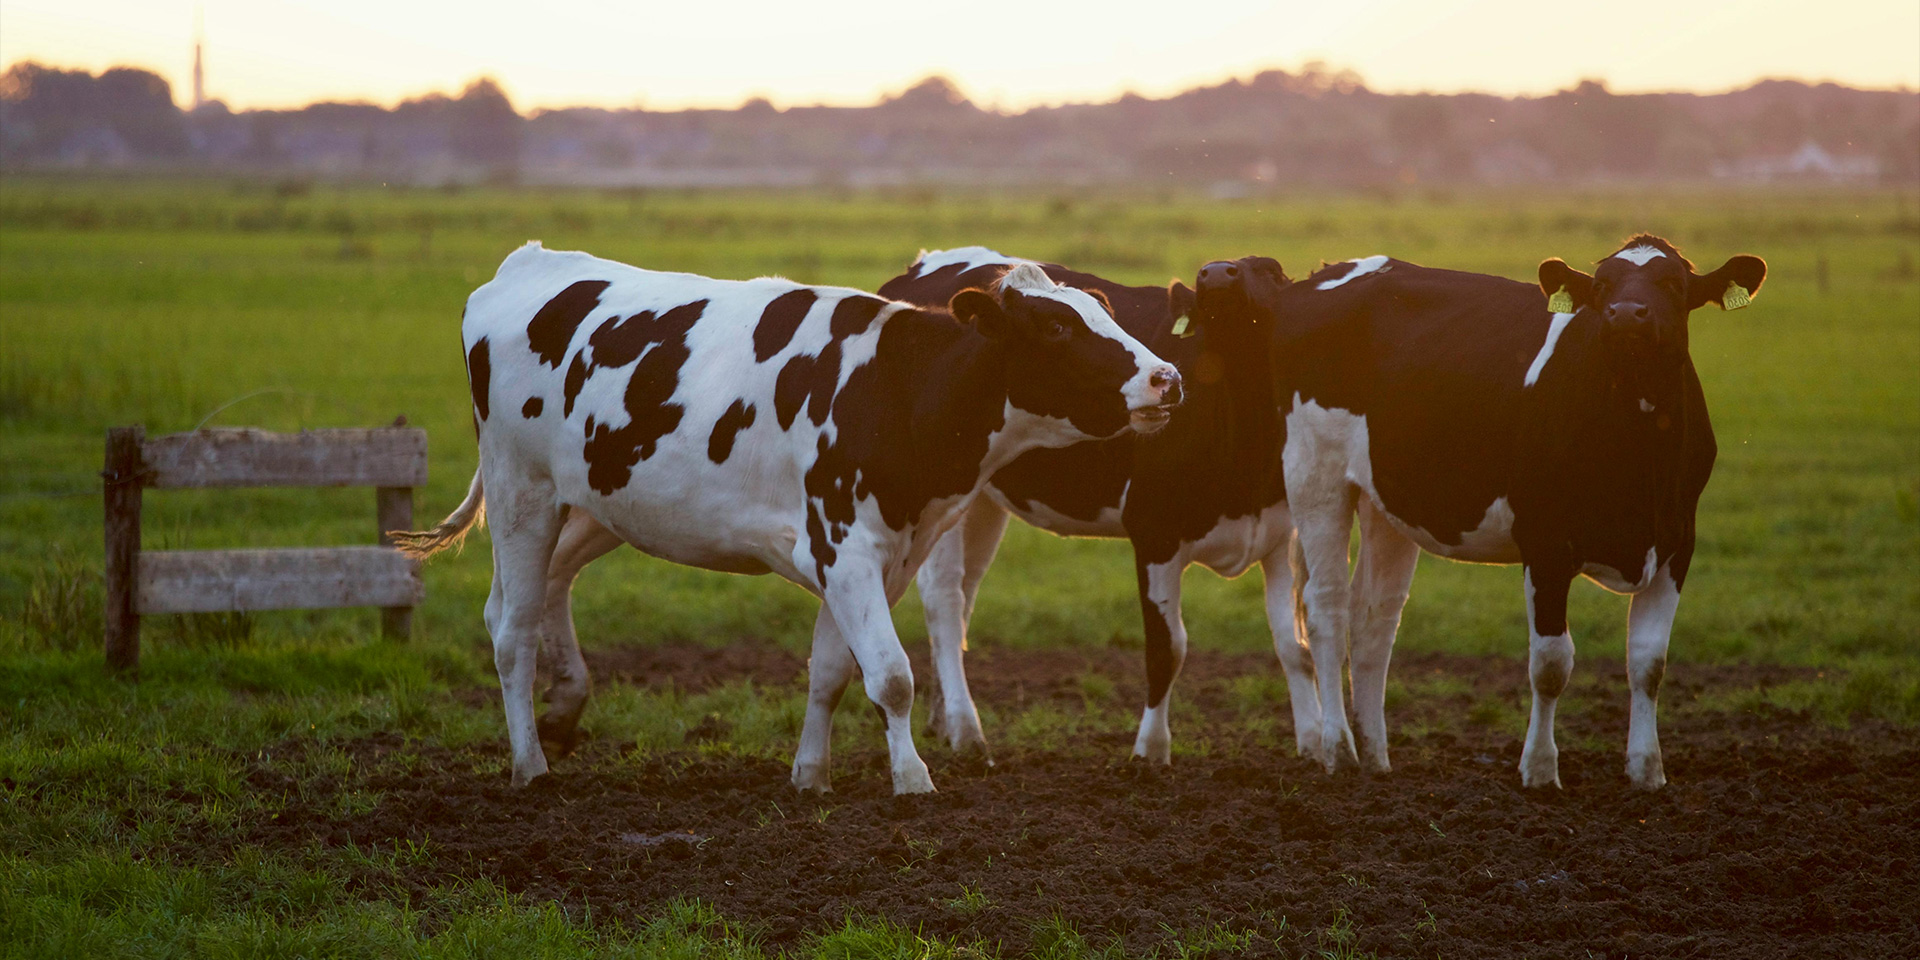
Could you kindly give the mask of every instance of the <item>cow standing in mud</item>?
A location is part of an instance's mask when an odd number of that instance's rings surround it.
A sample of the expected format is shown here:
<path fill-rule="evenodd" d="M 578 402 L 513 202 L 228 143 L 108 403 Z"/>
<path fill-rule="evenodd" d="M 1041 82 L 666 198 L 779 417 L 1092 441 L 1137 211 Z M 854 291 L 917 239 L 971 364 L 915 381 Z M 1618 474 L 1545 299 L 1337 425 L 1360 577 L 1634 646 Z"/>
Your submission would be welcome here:
<path fill-rule="evenodd" d="M 625 542 L 662 559 L 726 572 L 778 574 L 822 597 L 810 661 L 808 710 L 792 773 L 801 789 L 828 789 L 831 712 L 858 665 L 869 697 L 884 715 L 895 793 L 934 789 L 910 736 L 913 679 L 888 614 L 929 552 L 989 474 L 1030 449 L 1159 429 L 1180 395 L 1180 374 L 1120 328 L 1096 297 L 1053 282 L 1036 267 L 1010 271 L 988 290 L 960 290 L 947 311 L 917 308 L 853 290 L 768 279 L 736 282 L 645 270 L 533 243 L 508 256 L 492 280 L 471 294 L 461 329 L 481 453 L 467 499 L 435 530 L 397 537 L 404 550 L 423 556 L 456 543 L 488 510 L 493 527 L 494 577 L 485 613 L 501 681 L 517 785 L 548 771 L 534 716 L 535 661 L 543 635 L 571 660 L 547 733 L 570 740 L 588 689 L 566 606 L 572 578 L 585 563 Z"/>
<path fill-rule="evenodd" d="M 1318 677 L 1322 732 L 1319 756 L 1330 770 L 1357 762 L 1380 772 L 1388 769 L 1383 695 L 1391 648 L 1420 550 L 1466 562 L 1524 564 L 1533 706 L 1519 771 L 1526 786 L 1559 785 L 1553 714 L 1574 662 L 1566 611 L 1570 582 L 1581 574 L 1613 592 L 1631 594 L 1627 655 L 1631 702 L 1626 774 L 1636 786 L 1653 790 L 1665 783 L 1654 712 L 1673 620 L 1693 555 L 1695 510 L 1717 453 L 1701 386 L 1688 353 L 1688 314 L 1707 303 L 1743 307 L 1765 278 L 1765 263 L 1743 254 L 1702 276 L 1664 239 L 1641 234 L 1602 261 L 1591 276 L 1552 258 L 1539 267 L 1539 286 L 1375 257 L 1334 265 L 1275 295 L 1250 297 L 1247 308 L 1271 319 L 1276 388 L 1285 418 L 1285 481 L 1296 525 L 1307 630 Z M 1361 743 L 1357 754 L 1343 706 L 1340 669 L 1350 656 L 1353 693 Z M 1349 539 L 1356 511 L 1362 532 L 1359 559 L 1348 579 Z"/>

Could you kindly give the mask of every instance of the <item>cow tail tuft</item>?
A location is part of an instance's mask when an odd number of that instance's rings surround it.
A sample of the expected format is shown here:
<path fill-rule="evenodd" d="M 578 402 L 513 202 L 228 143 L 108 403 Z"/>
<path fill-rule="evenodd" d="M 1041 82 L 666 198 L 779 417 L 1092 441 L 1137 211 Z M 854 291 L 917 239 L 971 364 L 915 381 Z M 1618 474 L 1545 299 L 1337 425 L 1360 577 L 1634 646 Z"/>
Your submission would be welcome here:
<path fill-rule="evenodd" d="M 458 547 L 472 530 L 484 523 L 485 512 L 484 493 L 480 472 L 477 468 L 466 497 L 450 515 L 432 529 L 424 531 L 385 531 L 396 548 L 408 557 L 423 560 L 451 547 Z"/>

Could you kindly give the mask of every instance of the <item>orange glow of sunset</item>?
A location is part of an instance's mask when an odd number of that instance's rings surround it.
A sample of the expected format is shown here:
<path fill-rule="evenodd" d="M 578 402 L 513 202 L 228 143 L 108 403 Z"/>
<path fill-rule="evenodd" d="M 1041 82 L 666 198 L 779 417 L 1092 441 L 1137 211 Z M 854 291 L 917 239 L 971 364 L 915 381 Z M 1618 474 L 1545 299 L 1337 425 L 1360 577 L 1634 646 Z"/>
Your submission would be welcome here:
<path fill-rule="evenodd" d="M 945 74 L 978 103 L 1013 110 L 1039 104 L 1110 100 L 1128 91 L 1155 97 L 1269 68 L 1296 69 L 1312 60 L 1355 71 L 1375 90 L 1539 94 L 1598 77 L 1619 92 L 1674 90 L 1718 91 L 1779 77 L 1883 88 L 1920 86 L 1920 4 L 1909 0 L 1760 0 L 1738 3 L 1584 4 L 1550 9 L 1530 0 L 1476 0 L 1452 5 L 1406 0 L 1211 6 L 1114 4 L 1089 0 L 977 6 L 872 0 L 799 4 L 721 0 L 712 3 L 504 2 L 423 3 L 400 0 L 9 0 L 0 11 L 0 65 L 32 60 L 63 67 L 141 66 L 170 79 L 181 102 L 188 96 L 196 17 L 204 24 L 208 93 L 237 109 L 295 106 L 318 100 L 362 100 L 386 104 L 427 92 L 455 90 L 476 76 L 495 76 L 522 110 L 562 106 L 731 107 L 759 95 L 778 104 L 866 104 L 929 74 Z"/>

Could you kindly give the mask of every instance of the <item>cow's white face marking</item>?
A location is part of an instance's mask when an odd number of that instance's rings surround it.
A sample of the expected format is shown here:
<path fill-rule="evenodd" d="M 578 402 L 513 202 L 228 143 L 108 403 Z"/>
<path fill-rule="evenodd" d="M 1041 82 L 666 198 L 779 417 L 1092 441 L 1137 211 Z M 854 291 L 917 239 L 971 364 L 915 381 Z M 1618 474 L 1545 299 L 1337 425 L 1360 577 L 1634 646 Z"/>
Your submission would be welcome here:
<path fill-rule="evenodd" d="M 914 275 L 922 276 L 955 264 L 964 264 L 963 271 L 990 264 L 1010 264 L 1021 262 L 984 246 L 970 246 L 938 251 L 922 251 L 916 261 Z"/>
<path fill-rule="evenodd" d="M 1381 270 L 1391 259 L 1385 255 L 1375 255 L 1347 262 L 1354 264 L 1353 268 L 1340 277 L 1322 282 L 1315 287 L 1319 290 L 1328 290 L 1336 288 L 1356 278 Z"/>
<path fill-rule="evenodd" d="M 1527 371 L 1522 386 L 1529 387 L 1535 384 L 1551 356 L 1559 338 L 1575 315 L 1574 313 L 1554 313 L 1551 319 L 1549 329 L 1542 346 Z"/>
<path fill-rule="evenodd" d="M 1645 398 L 1641 398 L 1638 402 L 1641 412 L 1652 412 L 1656 409 L 1655 405 Z"/>
<path fill-rule="evenodd" d="M 1136 373 L 1122 385 L 1122 392 L 1129 410 L 1157 407 L 1160 401 L 1150 385 L 1154 373 L 1173 369 L 1124 330 L 1091 295 L 1077 288 L 1055 283 L 1038 264 L 1021 260 L 1001 280 L 1001 288 L 1017 290 L 1024 296 L 1051 300 L 1064 304 L 1078 314 L 1090 332 L 1097 336 L 1116 341 L 1125 348 L 1136 363 Z"/>
<path fill-rule="evenodd" d="M 1643 266 L 1653 259 L 1665 257 L 1665 253 L 1655 247 L 1642 245 L 1622 250 L 1614 255 L 1614 258 L 1625 260 L 1637 266 Z"/>

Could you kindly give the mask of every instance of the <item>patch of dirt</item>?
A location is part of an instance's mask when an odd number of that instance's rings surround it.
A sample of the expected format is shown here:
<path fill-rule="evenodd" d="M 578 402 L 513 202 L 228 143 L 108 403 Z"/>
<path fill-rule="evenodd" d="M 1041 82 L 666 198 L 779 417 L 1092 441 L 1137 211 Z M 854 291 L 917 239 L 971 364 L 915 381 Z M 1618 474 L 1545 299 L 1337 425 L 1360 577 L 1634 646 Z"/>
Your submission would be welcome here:
<path fill-rule="evenodd" d="M 1521 745 L 1510 724 L 1465 722 L 1468 705 L 1490 696 L 1520 709 L 1527 672 L 1519 660 L 1402 656 L 1393 669 L 1414 691 L 1389 708 L 1396 735 L 1390 776 L 1330 778 L 1293 753 L 1284 704 L 1256 704 L 1279 715 L 1280 747 L 1250 735 L 1233 680 L 1278 671 L 1271 658 L 1193 653 L 1176 690 L 1202 717 L 1175 726 L 1176 741 L 1210 745 L 1161 771 L 1127 760 L 1133 730 L 1116 725 L 1057 750 L 998 750 L 990 768 L 923 743 L 939 794 L 893 798 L 881 744 L 840 732 L 833 795 L 797 795 L 785 763 L 696 749 L 635 759 L 615 744 L 592 743 L 525 791 L 471 768 L 470 756 L 386 736 L 351 745 L 374 773 L 337 789 L 378 789 L 384 798 L 370 814 L 341 815 L 322 790 L 258 779 L 255 788 L 284 793 L 287 809 L 242 839 L 274 847 L 428 840 L 418 883 L 484 875 L 511 891 L 593 907 L 598 917 L 645 917 L 671 898 L 699 897 L 783 945 L 854 915 L 883 916 L 923 934 L 985 939 L 1012 952 L 1028 945 L 1036 926 L 1057 915 L 1094 938 L 1123 937 L 1131 949 L 1217 924 L 1262 933 L 1250 955 L 1290 956 L 1339 945 L 1326 931 L 1350 925 L 1353 947 L 1385 957 L 1888 957 L 1920 954 L 1920 733 L 1872 723 L 1840 731 L 1788 712 L 1676 711 L 1703 692 L 1800 678 L 1802 670 L 1674 664 L 1663 693 L 1667 789 L 1649 795 L 1630 789 L 1622 773 L 1627 699 L 1622 669 L 1582 663 L 1559 727 L 1564 791 L 1522 791 L 1516 770 Z M 981 652 L 968 661 L 976 700 L 1005 710 L 1044 701 L 1082 708 L 1088 672 L 1111 678 L 1121 703 L 1140 696 L 1137 651 Z M 592 654 L 596 679 L 702 687 L 739 678 L 771 685 L 800 683 L 801 660 L 770 646 L 718 650 L 673 647 Z M 399 749 L 425 758 L 403 774 L 378 759 Z"/>

